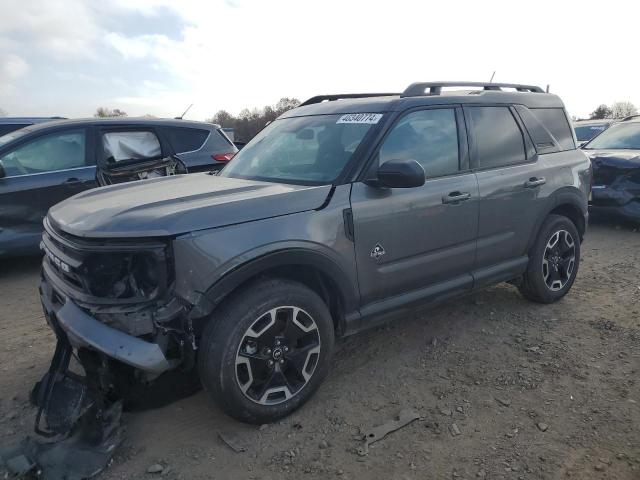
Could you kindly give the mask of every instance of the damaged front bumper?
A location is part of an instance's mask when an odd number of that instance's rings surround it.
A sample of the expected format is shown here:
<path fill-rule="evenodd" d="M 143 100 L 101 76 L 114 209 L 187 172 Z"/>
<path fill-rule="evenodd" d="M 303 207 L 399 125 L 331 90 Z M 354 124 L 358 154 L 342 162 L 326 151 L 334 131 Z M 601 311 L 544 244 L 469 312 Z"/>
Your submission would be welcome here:
<path fill-rule="evenodd" d="M 174 367 L 176 363 L 168 361 L 162 349 L 157 343 L 147 342 L 116 329 L 108 326 L 83 311 L 69 297 L 63 299 L 64 303 L 55 305 L 53 299 L 53 288 L 49 282 L 43 281 L 41 288 L 41 298 L 47 321 L 54 331 L 64 332 L 70 344 L 76 348 L 90 348 L 107 356 L 143 371 L 155 374 L 160 374 Z"/>
<path fill-rule="evenodd" d="M 620 218 L 632 221 L 640 221 L 640 197 L 637 191 L 625 189 L 616 188 L 609 186 L 595 185 L 592 189 L 592 197 L 589 206 L 590 211 L 597 215 Z"/>
<path fill-rule="evenodd" d="M 66 235 L 45 221 L 45 230 L 41 246 L 45 254 L 42 264 L 40 297 L 47 322 L 57 337 L 56 350 L 48 371 L 32 390 L 31 401 L 38 408 L 35 429 L 40 438 L 26 437 L 19 445 L 0 449 L 0 464 L 17 476 L 36 475 L 47 479 L 66 480 L 89 478 L 106 468 L 121 440 L 120 415 L 123 409 L 136 410 L 159 407 L 194 393 L 201 388 L 195 367 L 196 337 L 189 314 L 190 304 L 173 293 L 172 261 L 169 243 L 161 241 L 127 242 L 93 242 Z"/>

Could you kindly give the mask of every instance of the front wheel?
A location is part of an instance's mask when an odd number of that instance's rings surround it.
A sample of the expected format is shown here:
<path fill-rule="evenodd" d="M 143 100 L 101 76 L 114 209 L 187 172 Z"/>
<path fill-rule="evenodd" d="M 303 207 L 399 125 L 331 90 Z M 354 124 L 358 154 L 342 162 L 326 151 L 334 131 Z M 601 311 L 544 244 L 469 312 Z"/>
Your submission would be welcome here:
<path fill-rule="evenodd" d="M 267 423 L 289 414 L 304 403 L 314 392 L 327 374 L 334 343 L 333 323 L 327 306 L 317 294 L 302 284 L 290 280 L 268 279 L 251 283 L 233 296 L 217 311 L 203 333 L 198 360 L 201 380 L 207 393 L 227 414 L 239 420 L 254 423 Z"/>
<path fill-rule="evenodd" d="M 577 274 L 580 260 L 580 241 L 578 232 L 573 222 L 566 217 L 558 215 L 549 215 L 541 227 L 538 237 L 531 251 L 528 268 L 524 275 L 520 290 L 525 298 L 542 303 L 551 303 L 557 301 L 567 294 L 574 282 Z"/>

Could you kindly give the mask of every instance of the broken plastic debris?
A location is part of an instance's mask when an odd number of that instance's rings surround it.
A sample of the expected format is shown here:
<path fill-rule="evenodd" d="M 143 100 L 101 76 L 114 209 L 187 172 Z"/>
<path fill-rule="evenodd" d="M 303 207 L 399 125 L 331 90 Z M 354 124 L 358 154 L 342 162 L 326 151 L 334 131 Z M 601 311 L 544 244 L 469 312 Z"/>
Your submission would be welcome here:
<path fill-rule="evenodd" d="M 362 456 L 367 455 L 369 450 L 369 445 L 382 439 L 390 433 L 395 431 L 403 427 L 420 418 L 419 414 L 412 409 L 403 409 L 399 414 L 397 419 L 391 420 L 382 425 L 373 428 L 366 433 L 363 445 L 358 450 L 358 454 Z"/>
<path fill-rule="evenodd" d="M 222 441 L 236 453 L 241 453 L 247 450 L 241 443 L 240 445 L 239 441 L 235 437 L 229 434 L 225 434 L 219 431 L 218 435 Z"/>

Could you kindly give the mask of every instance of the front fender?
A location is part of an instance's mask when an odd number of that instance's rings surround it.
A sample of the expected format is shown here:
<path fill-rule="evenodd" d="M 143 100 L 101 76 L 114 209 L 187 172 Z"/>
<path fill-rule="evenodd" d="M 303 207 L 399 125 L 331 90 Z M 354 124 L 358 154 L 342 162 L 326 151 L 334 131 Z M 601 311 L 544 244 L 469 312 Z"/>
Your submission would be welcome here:
<path fill-rule="evenodd" d="M 189 234 L 175 239 L 173 245 L 175 268 L 175 291 L 178 297 L 195 306 L 192 315 L 206 316 L 231 291 L 246 280 L 268 269 L 280 266 L 295 266 L 315 268 L 333 281 L 344 297 L 344 305 L 347 310 L 356 309 L 359 296 L 353 243 L 345 233 L 343 210 L 349 207 L 349 186 L 338 186 L 328 205 L 319 210 L 298 213 Z"/>

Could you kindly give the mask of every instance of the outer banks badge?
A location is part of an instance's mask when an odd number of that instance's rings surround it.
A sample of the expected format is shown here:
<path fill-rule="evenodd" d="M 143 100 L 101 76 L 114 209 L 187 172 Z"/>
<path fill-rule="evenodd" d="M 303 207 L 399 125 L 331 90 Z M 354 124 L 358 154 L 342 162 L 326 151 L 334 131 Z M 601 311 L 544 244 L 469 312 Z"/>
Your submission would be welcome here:
<path fill-rule="evenodd" d="M 372 258 L 377 261 L 384 255 L 386 254 L 386 252 L 380 243 L 377 243 L 373 249 L 370 254 L 371 258 Z"/>

